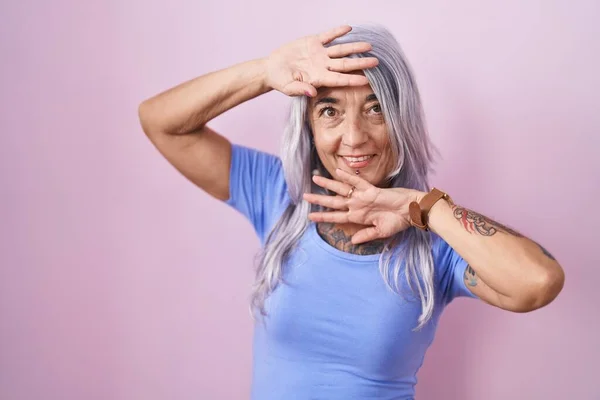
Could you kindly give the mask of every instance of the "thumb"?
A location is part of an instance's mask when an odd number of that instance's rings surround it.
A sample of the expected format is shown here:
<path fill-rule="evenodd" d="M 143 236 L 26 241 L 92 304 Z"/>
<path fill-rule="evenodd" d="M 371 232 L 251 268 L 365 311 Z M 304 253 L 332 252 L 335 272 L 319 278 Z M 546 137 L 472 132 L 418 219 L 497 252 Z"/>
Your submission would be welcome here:
<path fill-rule="evenodd" d="M 355 233 L 352 237 L 351 242 L 355 245 L 361 244 L 370 241 L 380 238 L 379 230 L 374 226 L 364 228 Z"/>
<path fill-rule="evenodd" d="M 286 85 L 284 93 L 290 96 L 302 96 L 306 95 L 307 96 L 312 97 L 316 96 L 317 92 L 316 88 L 310 84 L 306 82 L 294 81 L 287 85 Z"/>

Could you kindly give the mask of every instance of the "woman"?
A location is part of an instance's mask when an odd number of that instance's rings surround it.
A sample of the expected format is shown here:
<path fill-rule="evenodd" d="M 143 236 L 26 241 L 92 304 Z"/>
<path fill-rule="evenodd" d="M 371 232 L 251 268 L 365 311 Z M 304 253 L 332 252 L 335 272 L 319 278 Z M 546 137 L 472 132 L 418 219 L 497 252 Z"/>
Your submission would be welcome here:
<path fill-rule="evenodd" d="M 143 102 L 139 109 L 142 127 L 155 146 L 181 173 L 206 192 L 234 207 L 251 221 L 262 243 L 251 309 L 259 321 L 255 326 L 252 398 L 259 399 L 413 399 L 416 377 L 444 307 L 456 296 L 469 296 L 512 312 L 528 312 L 549 304 L 563 288 L 564 274 L 556 260 L 537 243 L 498 223 L 453 203 L 448 194 L 428 187 L 427 176 L 432 160 L 432 147 L 426 132 L 419 95 L 412 73 L 395 38 L 380 26 L 341 26 L 331 31 L 293 41 L 263 59 L 253 60 L 191 80 Z M 234 145 L 205 125 L 216 116 L 272 89 L 293 97 L 289 122 L 284 138 L 281 158 L 242 146 Z"/>

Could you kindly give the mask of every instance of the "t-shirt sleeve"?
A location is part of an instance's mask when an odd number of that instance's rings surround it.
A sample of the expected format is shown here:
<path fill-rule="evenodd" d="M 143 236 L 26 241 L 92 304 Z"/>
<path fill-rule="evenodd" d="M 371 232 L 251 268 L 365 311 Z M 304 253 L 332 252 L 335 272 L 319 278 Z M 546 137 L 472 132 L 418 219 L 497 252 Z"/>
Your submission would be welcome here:
<path fill-rule="evenodd" d="M 240 145 L 232 144 L 232 154 L 230 170 L 230 196 L 226 203 L 242 214 L 250 221 L 262 244 L 289 202 L 286 183 L 280 158 L 274 155 Z"/>
<path fill-rule="evenodd" d="M 468 264 L 445 240 L 438 236 L 434 236 L 434 263 L 439 279 L 439 285 L 442 298 L 446 304 L 450 303 L 455 297 L 464 297 L 479 298 L 470 291 L 465 281 L 464 277 Z"/>

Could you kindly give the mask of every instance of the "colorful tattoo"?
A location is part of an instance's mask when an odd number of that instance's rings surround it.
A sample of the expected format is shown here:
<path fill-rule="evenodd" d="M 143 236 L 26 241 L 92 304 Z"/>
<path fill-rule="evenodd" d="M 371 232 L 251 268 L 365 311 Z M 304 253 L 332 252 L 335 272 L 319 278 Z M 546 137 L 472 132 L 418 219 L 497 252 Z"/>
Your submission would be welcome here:
<path fill-rule="evenodd" d="M 491 219 L 475 212 L 459 206 L 453 206 L 454 217 L 457 219 L 468 232 L 472 233 L 476 232 L 484 236 L 494 236 L 499 230 L 517 237 L 522 237 L 524 236 L 514 230 Z"/>
<path fill-rule="evenodd" d="M 470 265 L 467 265 L 467 267 L 464 274 L 464 280 L 467 281 L 468 285 L 474 287 L 477 285 L 477 278 L 475 272 L 471 267 Z"/>
<path fill-rule="evenodd" d="M 468 209 L 454 205 L 453 208 L 453 212 L 454 216 L 469 233 L 478 233 L 484 236 L 493 236 L 499 231 L 521 238 L 525 237 L 518 232 L 512 229 L 489 218 Z M 557 260 L 544 248 L 538 243 L 534 242 L 548 258 L 549 258 L 555 261 Z"/>

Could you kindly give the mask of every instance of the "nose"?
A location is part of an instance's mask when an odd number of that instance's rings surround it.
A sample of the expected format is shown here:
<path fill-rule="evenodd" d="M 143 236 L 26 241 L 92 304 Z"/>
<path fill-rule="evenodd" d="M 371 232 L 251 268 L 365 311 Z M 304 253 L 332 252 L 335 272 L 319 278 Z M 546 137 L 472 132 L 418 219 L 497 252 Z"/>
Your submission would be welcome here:
<path fill-rule="evenodd" d="M 363 144 L 368 141 L 368 133 L 365 129 L 365 125 L 360 117 L 352 117 L 346 119 L 346 126 L 344 127 L 344 131 L 342 139 L 342 144 L 349 147 L 354 148 L 360 147 Z"/>

